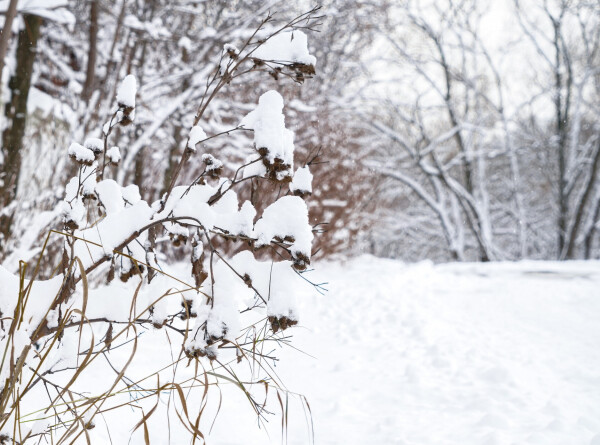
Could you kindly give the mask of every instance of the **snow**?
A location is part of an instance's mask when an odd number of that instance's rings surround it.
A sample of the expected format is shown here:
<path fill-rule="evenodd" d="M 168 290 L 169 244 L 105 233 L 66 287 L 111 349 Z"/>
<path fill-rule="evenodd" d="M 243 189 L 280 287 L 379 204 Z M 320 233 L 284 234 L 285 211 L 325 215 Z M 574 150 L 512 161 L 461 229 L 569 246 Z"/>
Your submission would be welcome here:
<path fill-rule="evenodd" d="M 188 140 L 187 148 L 195 152 L 196 150 L 196 145 L 203 140 L 207 139 L 207 136 L 203 129 L 197 125 L 191 128 Z"/>
<path fill-rule="evenodd" d="M 289 104 L 290 107 L 300 112 L 305 113 L 316 113 L 318 110 L 318 108 L 307 104 L 298 99 L 293 99 Z"/>
<path fill-rule="evenodd" d="M 298 192 L 301 194 L 308 194 L 312 193 L 312 182 L 313 176 L 308 166 L 297 169 L 290 184 L 289 188 L 292 193 Z"/>
<path fill-rule="evenodd" d="M 291 261 L 283 261 L 274 263 L 270 261 L 256 261 L 250 251 L 243 251 L 234 256 L 231 261 L 232 266 L 243 276 L 246 275 L 250 278 L 252 286 L 267 302 L 267 316 L 284 316 L 294 320 L 299 319 L 299 311 L 297 305 L 296 292 L 290 292 L 291 283 L 295 283 L 298 278 L 293 270 Z"/>
<path fill-rule="evenodd" d="M 141 196 L 139 192 L 139 188 L 138 186 L 134 184 L 130 184 L 129 186 L 122 188 L 122 195 L 124 200 L 131 204 L 134 204 L 141 200 Z"/>
<path fill-rule="evenodd" d="M 103 205 L 107 214 L 111 214 L 116 213 L 122 210 L 124 206 L 124 201 L 122 195 L 121 188 L 114 180 L 108 179 L 97 183 L 95 189 L 100 201 Z"/>
<path fill-rule="evenodd" d="M 212 206 L 208 206 L 208 200 L 217 192 L 217 188 L 206 185 L 197 184 L 190 187 L 180 186 L 174 188 L 162 212 L 157 214 L 153 219 L 160 219 L 170 215 L 176 218 L 190 219 L 195 224 L 200 223 L 205 229 L 210 230 L 216 229 L 234 235 L 254 236 L 252 229 L 256 211 L 250 202 L 246 200 L 240 209 L 236 193 L 228 191 Z"/>
<path fill-rule="evenodd" d="M 128 108 L 135 108 L 135 98 L 137 89 L 135 76 L 129 73 L 125 78 L 120 85 L 117 92 L 117 103 L 121 106 Z"/>
<path fill-rule="evenodd" d="M 81 200 L 76 200 L 71 203 L 63 202 L 61 208 L 62 221 L 66 224 L 72 225 L 73 224 L 78 228 L 82 228 L 85 224 L 85 220 L 86 212 L 84 204 Z"/>
<path fill-rule="evenodd" d="M 235 56 L 239 55 L 239 50 L 235 45 L 228 43 L 224 45 L 224 50 L 227 54 Z"/>
<path fill-rule="evenodd" d="M 282 161 L 286 165 L 292 166 L 293 162 L 294 145 L 293 142 L 294 134 L 292 131 L 285 128 L 285 118 L 282 112 L 284 104 L 282 96 L 276 91 L 271 90 L 260 96 L 259 100 L 258 107 L 243 118 L 240 125 L 248 129 L 254 129 L 254 144 L 258 150 L 263 149 L 267 150 L 267 158 L 271 164 L 278 160 Z"/>
<path fill-rule="evenodd" d="M 94 226 L 84 230 L 79 230 L 75 232 L 75 236 L 82 239 L 75 242 L 75 255 L 79 257 L 86 268 L 95 262 L 106 256 L 112 256 L 114 249 L 122 243 L 133 233 L 148 224 L 154 212 L 145 201 L 139 201 L 129 207 L 123 208 L 116 212 L 114 208 L 100 221 Z"/>
<path fill-rule="evenodd" d="M 281 393 L 289 409 L 287 443 L 294 445 L 312 444 L 312 424 L 315 444 L 478 445 L 482 444 L 595 445 L 600 437 L 600 355 L 598 351 L 600 307 L 600 262 L 538 262 L 434 265 L 429 262 L 408 265 L 394 261 L 365 256 L 344 262 L 318 263 L 308 278 L 316 282 L 329 281 L 327 294 L 321 296 L 308 286 L 286 285 L 289 263 L 272 273 L 283 286 L 275 285 L 271 293 L 288 288 L 279 295 L 299 313 L 301 325 L 286 331 L 294 347 L 277 348 L 278 361 L 274 369 L 289 391 Z M 200 426 L 210 443 L 217 445 L 240 443 L 248 445 L 281 444 L 281 413 L 274 389 L 269 392 L 268 405 L 274 413 L 265 428 L 259 430 L 254 411 L 239 387 L 222 382 L 215 393 L 209 392 L 207 409 Z M 217 308 L 211 309 L 200 295 L 194 303 L 199 320 L 209 321 L 211 334 L 220 334 L 224 324 L 236 330 L 236 315 L 230 310 L 253 292 L 237 280 L 227 280 L 227 267 L 218 262 Z M 138 355 L 125 375 L 136 382 L 172 359 L 174 337 L 164 330 L 145 330 L 138 343 Z M 130 310 L 136 283 L 118 283 L 89 292 L 87 317 L 113 317 Z M 166 395 L 147 424 L 151 435 L 159 443 L 187 443 L 187 433 L 173 420 L 168 433 L 164 427 L 168 399 Z M 127 442 L 140 416 L 136 410 L 116 410 L 103 413 L 114 443 Z M 252 286 L 265 289 L 264 270 L 271 263 L 254 260 L 250 252 L 242 252 L 231 259 L 235 266 L 252 277 Z M 159 274 L 149 287 L 144 287 L 136 301 L 136 311 L 162 295 L 173 284 Z M 114 375 L 108 367 L 83 375 L 79 386 L 103 391 L 99 383 Z M 19 280 L 0 269 L 0 295 L 13 295 Z M 54 359 L 67 362 L 77 347 L 65 338 Z M 131 350 L 124 347 L 109 352 L 113 363 L 125 363 Z M 89 431 L 93 443 L 108 443 L 106 428 L 98 427 Z M 175 297 L 157 308 L 157 320 L 179 303 Z M 143 443 L 143 431 L 134 432 L 131 443 Z M 138 401 L 146 412 L 154 406 L 155 400 Z M 246 363 L 231 367 L 243 379 Z M 130 401 L 129 391 L 109 403 Z M 203 338 L 189 339 L 197 347 L 205 347 Z M 305 396 L 310 406 L 309 414 L 299 395 Z M 265 395 L 258 387 L 252 389 L 255 396 Z M 52 298 L 40 288 L 39 297 Z M 213 429 L 209 427 L 219 409 Z M 187 406 L 198 406 L 190 399 Z"/>
<path fill-rule="evenodd" d="M 466 264 L 436 265 L 426 262 L 412 265 L 364 256 L 349 262 L 317 264 L 319 278 L 330 282 L 325 296 L 303 290 L 293 291 L 301 309 L 301 327 L 291 329 L 293 346 L 313 357 L 288 348 L 280 349 L 276 370 L 289 389 L 288 444 L 312 444 L 310 427 L 297 393 L 307 396 L 314 426 L 315 443 L 326 445 L 348 444 L 457 445 L 517 444 L 555 445 L 572 444 L 595 445 L 600 435 L 600 397 L 598 393 L 600 358 L 597 345 L 600 338 L 599 262 Z M 219 445 L 242 443 L 250 445 L 279 444 L 281 422 L 277 408 L 266 431 L 257 429 L 254 414 L 241 395 L 232 390 L 223 394 L 224 403 L 209 438 L 211 443 Z"/>
<path fill-rule="evenodd" d="M 27 302 L 23 316 L 24 324 L 25 329 L 19 331 L 23 336 L 15 346 L 15 356 L 18 356 L 20 349 L 26 344 L 37 325 L 46 316 L 46 312 L 61 286 L 63 279 L 62 275 L 58 275 L 51 279 L 44 281 L 35 281 L 32 286 L 28 297 L 26 297 Z M 11 273 L 0 264 L 0 311 L 4 317 L 12 317 L 17 303 L 20 289 L 27 289 L 30 280 L 25 280 L 21 288 L 19 277 Z M 6 346 L 6 336 L 0 339 L 0 349 L 4 351 Z M 7 376 L 3 374 L 9 370 L 6 365 L 2 370 L 2 381 Z M 5 318 L 4 323 L 8 322 Z"/>
<path fill-rule="evenodd" d="M 428 263 L 410 265 L 369 257 L 363 257 L 346 263 L 318 264 L 319 276 L 331 282 L 326 296 L 314 295 L 302 301 L 302 324 L 310 329 L 295 332 L 294 345 L 317 358 L 278 364 L 278 371 L 288 386 L 308 397 L 315 424 L 316 444 L 502 444 L 529 443 L 537 445 L 575 443 L 587 445 L 600 431 L 600 395 L 597 390 L 600 362 L 597 345 L 600 338 L 598 286 L 600 282 L 600 262 L 467 264 L 435 265 Z M 299 444 L 305 428 L 301 419 L 297 419 L 297 428 L 288 434 Z"/>
<path fill-rule="evenodd" d="M 289 236 L 292 239 L 290 248 L 294 257 L 299 253 L 310 259 L 311 251 L 311 245 L 313 237 L 312 231 L 308 221 L 308 210 L 306 204 L 300 197 L 292 196 L 285 196 L 280 198 L 265 209 L 261 218 L 257 222 L 255 226 L 255 235 L 257 239 L 257 246 L 268 244 L 275 238 L 282 240 Z"/>
<path fill-rule="evenodd" d="M 26 14 L 36 15 L 45 19 L 59 23 L 67 24 L 73 26 L 76 22 L 76 18 L 69 10 L 69 5 L 67 0 L 19 0 L 17 7 L 18 12 Z M 0 11 L 6 11 L 10 0 L 2 0 L 0 3 Z"/>
<path fill-rule="evenodd" d="M 256 176 L 260 177 L 264 176 L 267 172 L 265 165 L 261 162 L 257 162 L 261 159 L 253 159 L 257 156 L 254 156 L 247 159 L 243 164 L 248 164 L 243 169 L 243 178 L 246 178 Z"/>
<path fill-rule="evenodd" d="M 189 230 L 185 227 L 179 224 L 175 223 L 166 223 L 164 226 L 166 231 L 171 234 L 176 235 L 183 236 L 181 237 L 187 238 L 189 235 Z"/>
<path fill-rule="evenodd" d="M 84 145 L 87 149 L 91 150 L 96 155 L 102 152 L 104 148 L 104 143 L 102 139 L 98 138 L 89 138 L 85 140 Z"/>
<path fill-rule="evenodd" d="M 235 208 L 231 211 L 221 215 L 217 224 L 220 228 L 233 235 L 252 236 L 253 222 L 256 215 L 256 210 L 250 201 L 245 201 L 239 211 Z"/>
<path fill-rule="evenodd" d="M 71 201 L 76 198 L 79 186 L 81 186 L 81 191 L 83 196 L 89 196 L 94 193 L 96 184 L 96 162 L 92 166 L 84 166 L 81 171 L 81 176 L 72 178 L 67 184 L 65 191 L 65 201 Z"/>
<path fill-rule="evenodd" d="M 184 36 L 180 38 L 178 42 L 178 47 L 182 48 L 188 51 L 188 52 L 192 50 L 192 43 L 191 39 L 186 36 Z"/>
<path fill-rule="evenodd" d="M 202 155 L 202 160 L 203 162 L 206 166 L 206 170 L 209 171 L 217 171 L 223 168 L 223 162 L 217 159 L 212 155 L 207 153 Z"/>
<path fill-rule="evenodd" d="M 125 26 L 140 31 L 144 30 L 144 26 L 143 23 L 134 15 L 130 14 L 125 17 L 124 22 Z"/>
<path fill-rule="evenodd" d="M 332 199 L 324 199 L 321 204 L 325 207 L 346 207 L 348 204 L 348 202 L 344 200 Z"/>
<path fill-rule="evenodd" d="M 60 214 L 61 208 L 58 206 L 50 211 L 41 212 L 33 216 L 29 221 L 27 229 L 20 237 L 19 242 L 19 246 L 3 259 L 3 266 L 7 269 L 13 271 L 18 270 L 20 260 L 30 262 L 34 255 L 38 254 L 41 249 L 37 242 L 39 238 L 39 234 L 43 229 L 40 228 L 48 227 L 55 221 Z"/>
<path fill-rule="evenodd" d="M 92 163 L 87 163 L 88 167 L 82 167 L 79 177 L 73 177 L 67 184 L 65 188 L 65 198 L 57 207 L 58 210 L 62 217 L 63 223 L 69 226 L 74 226 L 79 229 L 85 225 L 85 218 L 87 214 L 83 200 L 83 197 L 93 196 L 95 187 L 95 171 L 96 161 Z M 69 152 L 75 153 L 80 150 L 92 153 L 90 150 L 77 144 L 72 144 Z M 88 173 L 88 169 L 93 170 Z"/>
<path fill-rule="evenodd" d="M 273 61 L 283 63 L 298 63 L 315 66 L 316 62 L 316 58 L 309 54 L 307 46 L 307 36 L 302 31 L 294 30 L 296 31 L 283 32 L 274 36 L 268 40 L 262 45 L 257 48 L 252 55 L 257 58 L 268 61 Z"/>
<path fill-rule="evenodd" d="M 77 116 L 68 105 L 53 97 L 43 92 L 32 86 L 29 91 L 27 102 L 27 111 L 33 114 L 36 110 L 39 113 L 45 118 L 51 118 L 69 123 L 71 125 L 75 125 L 77 121 Z"/>
<path fill-rule="evenodd" d="M 217 191 L 209 186 L 195 185 L 190 187 L 180 186 L 174 188 L 168 200 L 162 213 L 157 214 L 155 219 L 163 218 L 170 214 L 175 217 L 188 217 L 193 218 L 199 222 L 204 227 L 209 229 L 213 227 L 215 219 L 214 211 L 207 203 L 208 199 Z"/>
<path fill-rule="evenodd" d="M 197 241 L 197 244 L 193 246 L 192 255 L 192 260 L 193 262 L 197 261 L 202 257 L 204 246 L 202 241 Z"/>
<path fill-rule="evenodd" d="M 165 26 L 160 18 L 156 17 L 150 22 L 143 22 L 138 19 L 135 15 L 130 14 L 125 17 L 123 24 L 126 26 L 137 31 L 144 31 L 148 33 L 153 40 L 157 40 L 171 37 L 171 34 Z"/>
<path fill-rule="evenodd" d="M 95 158 L 93 151 L 85 147 L 80 144 L 73 142 L 69 147 L 67 151 L 69 156 L 78 162 L 90 165 L 94 162 Z"/>
<path fill-rule="evenodd" d="M 115 146 L 114 146 L 109 149 L 108 150 L 106 154 L 110 162 L 115 165 L 119 163 L 121 159 L 121 156 L 119 147 Z"/>

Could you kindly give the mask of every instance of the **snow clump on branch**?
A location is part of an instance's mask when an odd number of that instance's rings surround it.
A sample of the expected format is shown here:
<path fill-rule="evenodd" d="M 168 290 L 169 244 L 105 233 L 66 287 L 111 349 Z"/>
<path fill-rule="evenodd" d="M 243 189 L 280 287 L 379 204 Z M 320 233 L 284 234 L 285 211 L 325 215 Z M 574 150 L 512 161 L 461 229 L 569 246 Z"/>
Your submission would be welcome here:
<path fill-rule="evenodd" d="M 196 152 L 196 145 L 201 141 L 207 139 L 207 135 L 201 127 L 196 125 L 191 128 L 187 145 L 187 149 L 193 151 L 191 152 Z"/>
<path fill-rule="evenodd" d="M 305 65 L 315 66 L 317 58 L 309 54 L 307 43 L 307 36 L 302 31 L 296 30 L 294 31 L 282 32 L 272 37 L 254 51 L 253 56 L 266 61 L 272 61 L 280 63 L 297 63 Z"/>
<path fill-rule="evenodd" d="M 135 76 L 130 74 L 125 77 L 117 92 L 117 103 L 119 108 L 117 114 L 117 121 L 122 125 L 127 125 L 133 122 L 135 115 L 135 99 L 137 91 L 137 84 Z"/>
<path fill-rule="evenodd" d="M 243 118 L 239 126 L 254 130 L 254 146 L 261 156 L 269 178 L 281 182 L 291 182 L 292 174 L 294 150 L 294 133 L 285 127 L 285 118 L 282 111 L 284 105 L 282 96 L 276 91 L 272 90 L 263 94 L 259 99 L 258 107 Z"/>
<path fill-rule="evenodd" d="M 294 195 L 302 197 L 312 194 L 312 182 L 313 176 L 308 166 L 297 169 L 289 186 L 290 190 Z"/>

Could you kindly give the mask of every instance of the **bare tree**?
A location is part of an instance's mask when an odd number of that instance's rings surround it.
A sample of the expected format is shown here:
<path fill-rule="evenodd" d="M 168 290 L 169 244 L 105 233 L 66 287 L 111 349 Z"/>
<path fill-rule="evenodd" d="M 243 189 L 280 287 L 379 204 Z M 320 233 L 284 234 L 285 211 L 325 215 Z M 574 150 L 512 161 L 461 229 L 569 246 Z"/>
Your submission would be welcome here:
<path fill-rule="evenodd" d="M 594 236 L 598 226 L 598 178 L 600 133 L 594 117 L 598 115 L 598 71 L 600 10 L 597 5 L 582 1 L 514 2 L 515 8 L 505 11 L 515 19 L 510 39 L 503 48 L 492 48 L 483 26 L 490 13 L 485 2 L 435 0 L 427 3 L 409 1 L 396 6 L 379 44 L 383 50 L 370 58 L 373 88 L 361 97 L 373 104 L 358 111 L 376 138 L 367 164 L 384 179 L 382 205 L 410 215 L 400 218 L 389 212 L 388 228 L 395 224 L 408 252 L 412 252 L 409 240 L 428 249 L 416 249 L 426 256 L 440 251 L 439 243 L 431 242 L 432 236 L 442 240 L 449 258 L 486 260 L 553 256 L 562 259 L 593 255 Z M 515 78 L 507 67 L 519 67 L 519 76 Z M 382 65 L 386 67 L 385 76 L 377 72 Z"/>
<path fill-rule="evenodd" d="M 429 9 L 422 9 L 418 3 L 409 2 L 399 9 L 400 22 L 392 24 L 393 29 L 405 31 L 404 37 L 397 31 L 384 34 L 400 64 L 397 68 L 399 80 L 393 85 L 399 96 L 385 100 L 392 115 L 387 123 L 381 120 L 370 121 L 372 129 L 386 137 L 387 141 L 369 164 L 383 175 L 408 187 L 433 213 L 437 219 L 451 259 L 467 259 L 466 249 L 475 248 L 477 260 L 487 261 L 511 256 L 500 248 L 495 239 L 498 230 L 494 226 L 495 213 L 503 211 L 513 216 L 508 224 L 518 226 L 523 219 L 517 191 L 509 202 L 500 202 L 489 191 L 490 160 L 503 156 L 514 161 L 508 163 L 509 177 L 518 177 L 518 169 L 510 143 L 505 140 L 502 147 L 488 146 L 485 134 L 497 120 L 507 122 L 501 94 L 491 95 L 489 89 L 489 79 L 494 79 L 498 89 L 502 88 L 501 81 L 479 36 L 477 28 L 483 12 L 476 2 L 463 2 L 457 4 L 449 2 L 435 2 Z M 526 237 L 520 229 L 517 242 L 524 246 Z M 414 94 L 401 90 L 412 89 Z"/>
<path fill-rule="evenodd" d="M 550 135 L 546 142 L 551 150 L 550 155 L 556 164 L 556 231 L 557 245 L 556 254 L 559 259 L 574 258 L 581 255 L 589 257 L 597 219 L 596 209 L 597 205 L 598 173 L 600 153 L 600 129 L 594 121 L 599 111 L 598 105 L 599 91 L 598 87 L 600 39 L 600 7 L 589 2 L 557 0 L 543 2 L 537 9 L 524 6 L 520 0 L 514 0 L 521 28 L 539 57 L 538 80 L 538 103 L 550 98 L 554 115 Z M 532 116 L 530 122 L 541 122 Z"/>

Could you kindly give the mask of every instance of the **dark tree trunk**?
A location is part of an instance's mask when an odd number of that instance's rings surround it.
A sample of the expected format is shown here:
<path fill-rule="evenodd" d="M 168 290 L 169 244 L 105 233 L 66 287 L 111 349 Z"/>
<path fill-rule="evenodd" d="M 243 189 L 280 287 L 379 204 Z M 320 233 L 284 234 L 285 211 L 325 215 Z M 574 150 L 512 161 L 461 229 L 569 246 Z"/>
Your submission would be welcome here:
<path fill-rule="evenodd" d="M 173 142 L 169 150 L 167 166 L 164 172 L 163 177 L 163 185 L 160 191 L 160 198 L 164 195 L 168 189 L 173 177 L 176 167 L 181 154 L 179 148 L 181 141 L 181 127 L 176 125 L 173 129 Z"/>
<path fill-rule="evenodd" d="M 16 69 L 15 76 L 11 77 L 9 84 L 11 92 L 11 99 L 6 105 L 5 113 L 8 125 L 2 135 L 3 163 L 0 167 L 0 209 L 6 210 L 0 216 L 0 236 L 3 235 L 4 241 L 0 247 L 0 252 L 9 235 L 13 217 L 12 212 L 6 209 L 15 198 L 17 191 L 20 170 L 24 136 L 27 116 L 27 103 L 31 80 L 33 64 L 36 56 L 36 49 L 42 20 L 39 16 L 23 15 L 25 26 L 19 33 L 16 60 Z"/>
<path fill-rule="evenodd" d="M 584 187 L 584 191 L 580 201 L 577 203 L 576 208 L 573 225 L 571 229 L 568 241 L 566 253 L 566 259 L 576 259 L 576 243 L 584 217 L 585 210 L 590 207 L 589 202 L 593 190 L 597 182 L 600 162 L 600 144 L 599 144 L 594 155 L 592 164 L 590 170 L 590 176 L 588 182 Z M 591 244 L 591 238 L 588 242 L 587 238 L 584 242 L 585 252 L 585 257 L 589 256 L 589 251 Z"/>
<path fill-rule="evenodd" d="M 95 84 L 95 70 L 97 54 L 97 44 L 98 24 L 99 6 L 97 0 L 92 0 L 90 7 L 89 45 L 86 76 L 82 97 L 87 103 L 92 94 Z"/>
<path fill-rule="evenodd" d="M 5 14 L 5 20 L 1 35 L 0 36 L 0 78 L 5 64 L 4 63 L 5 58 L 12 32 L 11 33 L 12 25 L 13 21 L 16 15 L 17 10 L 17 6 L 18 0 L 11 0 L 7 10 Z M 0 82 L 0 96 L 1 98 L 2 86 Z"/>
<path fill-rule="evenodd" d="M 596 232 L 596 223 L 600 216 L 600 200 L 597 200 L 594 209 L 592 213 L 592 224 L 589 228 L 585 235 L 584 242 L 584 257 L 586 260 L 591 258 L 594 236 Z"/>
<path fill-rule="evenodd" d="M 560 20 L 551 19 L 554 27 L 555 67 L 555 93 L 554 102 L 556 118 L 556 134 L 558 138 L 558 177 L 559 181 L 558 198 L 558 259 L 565 259 L 567 252 L 570 248 L 568 234 L 569 202 L 569 193 L 567 189 L 567 181 L 568 135 L 570 120 L 570 95 L 572 84 L 572 78 L 570 60 L 565 49 L 561 49 L 562 29 L 562 24 Z M 563 90 L 565 95 L 563 99 Z"/>

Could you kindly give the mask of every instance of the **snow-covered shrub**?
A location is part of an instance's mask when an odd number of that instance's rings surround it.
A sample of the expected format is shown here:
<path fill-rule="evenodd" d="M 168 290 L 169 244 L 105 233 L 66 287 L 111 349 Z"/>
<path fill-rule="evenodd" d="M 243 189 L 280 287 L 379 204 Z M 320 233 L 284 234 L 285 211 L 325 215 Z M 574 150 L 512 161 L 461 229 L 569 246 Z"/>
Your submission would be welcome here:
<path fill-rule="evenodd" d="M 254 156 L 243 165 L 229 166 L 232 177 L 223 177 L 225 160 L 209 154 L 199 155 L 203 142 L 222 134 L 206 134 L 201 125 L 211 102 L 233 78 L 259 70 L 277 76 L 284 74 L 300 82 L 314 74 L 316 61 L 309 53 L 304 31 L 317 25 L 316 8 L 277 28 L 269 15 L 247 41 L 227 46 L 207 82 L 181 158 L 166 193 L 156 203 L 142 200 L 137 186 L 121 184 L 110 178 L 121 158 L 120 148 L 111 145 L 111 136 L 118 127 L 136 125 L 136 79 L 129 74 L 118 88 L 114 110 L 102 129 L 102 137 L 75 141 L 64 151 L 77 166 L 77 174 L 67 183 L 60 209 L 63 227 L 48 236 L 65 238 L 62 259 L 52 280 L 36 281 L 37 265 L 31 279 L 26 279 L 28 266 L 22 262 L 20 275 L 13 275 L 0 266 L 1 365 L 0 430 L 6 439 L 18 443 L 46 441 L 56 443 L 92 440 L 97 417 L 123 406 L 141 408 L 140 422 L 131 428 L 142 431 L 148 444 L 150 419 L 166 392 L 178 419 L 195 439 L 204 439 L 201 420 L 209 387 L 224 379 L 235 384 L 244 392 L 259 417 L 267 411 L 245 387 L 255 383 L 281 390 L 277 380 L 257 373 L 274 355 L 263 350 L 264 344 L 283 340 L 281 332 L 298 323 L 298 311 L 289 288 L 311 282 L 301 274 L 310 266 L 313 234 L 305 201 L 312 191 L 310 167 L 294 168 L 294 133 L 285 126 L 283 97 L 275 90 L 262 93 L 254 110 L 241 117 L 239 125 L 225 132 L 253 132 Z M 251 201 L 239 202 L 237 188 L 251 180 L 278 183 L 286 194 L 271 202 L 261 202 L 261 215 Z M 167 264 L 163 249 L 166 243 L 189 252 L 189 264 Z M 177 185 L 180 174 L 191 162 L 202 162 L 205 168 L 190 184 Z M 151 356 L 150 367 L 156 386 L 129 376 L 139 374 L 135 361 Z M 164 332 L 172 351 L 168 358 L 154 352 L 152 340 Z M 250 383 L 243 383 L 232 369 L 232 362 L 251 364 Z M 145 409 L 142 400 L 156 395 L 156 406 Z M 232 249 L 220 248 L 235 243 L 237 254 L 227 255 Z M 97 370 L 109 363 L 108 375 Z M 197 384 L 181 389 L 190 379 Z M 269 251 L 257 259 L 257 251 Z"/>

